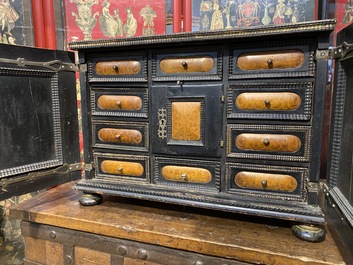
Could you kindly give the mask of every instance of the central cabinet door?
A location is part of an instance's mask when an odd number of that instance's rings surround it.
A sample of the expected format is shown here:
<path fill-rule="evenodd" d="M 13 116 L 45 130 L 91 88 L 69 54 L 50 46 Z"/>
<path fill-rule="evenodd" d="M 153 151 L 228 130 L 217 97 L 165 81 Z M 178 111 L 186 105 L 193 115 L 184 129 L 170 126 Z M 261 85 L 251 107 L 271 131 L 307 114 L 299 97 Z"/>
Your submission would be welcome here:
<path fill-rule="evenodd" d="M 152 149 L 153 153 L 158 154 L 187 155 L 196 156 L 219 157 L 222 155 L 223 116 L 222 113 L 223 108 L 222 97 L 222 84 L 199 84 L 195 85 L 187 84 L 182 85 L 156 85 L 152 87 Z"/>

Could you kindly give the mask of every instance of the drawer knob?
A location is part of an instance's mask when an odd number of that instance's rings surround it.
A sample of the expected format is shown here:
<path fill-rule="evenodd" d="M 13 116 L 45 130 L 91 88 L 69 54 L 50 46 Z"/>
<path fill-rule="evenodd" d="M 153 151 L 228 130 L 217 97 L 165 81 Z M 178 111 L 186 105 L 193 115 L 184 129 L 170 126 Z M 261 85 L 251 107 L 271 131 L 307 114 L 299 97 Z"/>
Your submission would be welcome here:
<path fill-rule="evenodd" d="M 113 69 L 116 73 L 117 72 L 119 71 L 119 67 L 117 65 L 113 65 Z"/>
<path fill-rule="evenodd" d="M 265 99 L 264 102 L 265 106 L 268 107 L 269 107 L 271 102 L 270 101 L 269 99 Z"/>
<path fill-rule="evenodd" d="M 122 105 L 120 101 L 119 101 L 116 103 L 117 107 L 121 108 Z"/>
<path fill-rule="evenodd" d="M 267 180 L 263 180 L 262 179 L 261 184 L 263 188 L 267 188 Z"/>
<path fill-rule="evenodd" d="M 119 134 L 118 134 L 114 137 L 118 140 L 121 139 L 121 135 Z"/>
<path fill-rule="evenodd" d="M 263 143 L 265 146 L 269 146 L 270 142 L 268 139 L 264 139 L 263 142 Z"/>
<path fill-rule="evenodd" d="M 272 65 L 273 64 L 273 60 L 272 59 L 268 59 L 267 62 L 268 65 Z"/>
<path fill-rule="evenodd" d="M 187 174 L 183 173 L 181 176 L 181 179 L 184 181 L 188 181 Z"/>
<path fill-rule="evenodd" d="M 186 69 L 187 69 L 188 65 L 187 62 L 183 61 L 182 64 L 183 68 Z"/>
<path fill-rule="evenodd" d="M 117 169 L 118 173 L 122 173 L 123 172 L 123 168 L 121 167 L 120 167 Z"/>

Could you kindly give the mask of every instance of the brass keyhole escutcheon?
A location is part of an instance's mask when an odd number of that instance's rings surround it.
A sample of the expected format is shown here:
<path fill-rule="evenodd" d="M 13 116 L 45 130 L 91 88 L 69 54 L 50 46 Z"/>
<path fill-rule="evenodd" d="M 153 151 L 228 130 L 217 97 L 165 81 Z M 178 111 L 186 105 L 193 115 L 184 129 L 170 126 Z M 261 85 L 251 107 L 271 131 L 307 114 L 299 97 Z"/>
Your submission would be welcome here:
<path fill-rule="evenodd" d="M 270 142 L 268 139 L 264 139 L 263 142 L 263 143 L 265 146 L 269 146 Z"/>
<path fill-rule="evenodd" d="M 186 70 L 188 66 L 187 62 L 183 61 L 182 64 L 183 68 Z"/>
<path fill-rule="evenodd" d="M 188 181 L 187 174 L 183 173 L 181 176 L 181 179 L 184 181 Z"/>
<path fill-rule="evenodd" d="M 119 71 L 119 67 L 116 65 L 114 65 L 113 68 L 114 71 L 117 72 Z"/>
<path fill-rule="evenodd" d="M 262 179 L 261 184 L 263 188 L 267 188 L 267 180 L 263 180 Z"/>

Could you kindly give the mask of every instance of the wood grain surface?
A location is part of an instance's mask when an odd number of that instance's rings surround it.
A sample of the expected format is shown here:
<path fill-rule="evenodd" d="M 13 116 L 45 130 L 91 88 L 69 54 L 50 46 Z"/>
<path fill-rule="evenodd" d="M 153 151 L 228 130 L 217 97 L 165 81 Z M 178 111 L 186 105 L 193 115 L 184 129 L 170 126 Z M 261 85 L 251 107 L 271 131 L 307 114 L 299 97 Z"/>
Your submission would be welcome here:
<path fill-rule="evenodd" d="M 105 197 L 101 205 L 88 207 L 79 205 L 78 199 L 83 193 L 73 190 L 73 183 L 68 183 L 54 188 L 20 204 L 10 209 L 10 217 L 44 224 L 103 235 L 111 237 L 126 239 L 209 255 L 234 259 L 259 264 L 330 264 L 334 265 L 345 264 L 329 231 L 325 241 L 320 243 L 310 243 L 299 240 L 292 235 L 290 228 L 286 223 L 253 217 L 248 217 L 227 213 L 223 213 L 186 207 L 114 197 Z"/>

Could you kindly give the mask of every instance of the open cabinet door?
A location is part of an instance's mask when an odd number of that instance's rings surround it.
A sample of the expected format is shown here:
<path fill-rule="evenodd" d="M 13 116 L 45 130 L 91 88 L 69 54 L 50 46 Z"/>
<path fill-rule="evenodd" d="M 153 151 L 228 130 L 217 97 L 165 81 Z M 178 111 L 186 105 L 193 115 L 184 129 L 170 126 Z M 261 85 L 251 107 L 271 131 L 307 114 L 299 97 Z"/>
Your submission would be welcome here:
<path fill-rule="evenodd" d="M 78 120 L 75 75 L 76 67 L 74 63 L 74 54 L 68 52 L 39 49 L 9 45 L 0 45 L 0 200 L 26 193 L 57 185 L 80 177 Z"/>
<path fill-rule="evenodd" d="M 339 33 L 337 41 L 338 47 L 334 49 L 334 57 L 336 57 L 335 66 L 335 75 L 334 80 L 335 82 L 333 99 L 331 129 L 330 153 L 328 163 L 328 181 L 325 189 L 325 193 L 327 197 L 326 204 L 326 208 L 328 219 L 334 229 L 340 237 L 340 242 L 343 244 L 342 249 L 348 250 L 346 254 L 348 260 L 353 261 L 353 255 L 352 251 L 353 241 L 353 24 Z"/>

